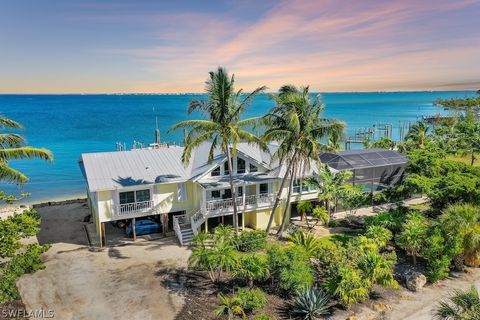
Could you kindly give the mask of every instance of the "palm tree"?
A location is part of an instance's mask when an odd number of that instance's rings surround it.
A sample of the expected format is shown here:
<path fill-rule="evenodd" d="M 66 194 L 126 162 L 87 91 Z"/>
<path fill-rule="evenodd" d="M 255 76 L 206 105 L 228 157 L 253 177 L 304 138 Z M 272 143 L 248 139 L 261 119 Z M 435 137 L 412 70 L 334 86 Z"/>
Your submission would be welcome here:
<path fill-rule="evenodd" d="M 411 126 L 409 130 L 404 139 L 406 141 L 410 141 L 416 145 L 416 147 L 421 148 L 419 149 L 424 149 L 426 145 L 428 140 L 428 136 L 429 126 L 427 125 L 423 122 L 420 121 L 415 124 Z"/>
<path fill-rule="evenodd" d="M 480 297 L 478 291 L 473 284 L 470 288 L 464 291 L 456 290 L 453 293 L 448 299 L 441 301 L 435 311 L 435 319 L 442 320 L 480 320 Z"/>
<path fill-rule="evenodd" d="M 241 89 L 235 92 L 234 85 L 234 74 L 230 78 L 225 68 L 219 67 L 216 72 L 210 72 L 208 80 L 206 82 L 206 92 L 208 96 L 206 100 L 194 100 L 189 103 L 188 113 L 190 114 L 194 111 L 201 111 L 206 115 L 207 119 L 197 120 L 188 120 L 178 123 L 169 129 L 169 132 L 181 128 L 185 128 L 190 130 L 185 139 L 186 143 L 182 157 L 182 161 L 186 164 L 190 161 L 192 151 L 202 144 L 210 141 L 210 148 L 207 161 L 212 162 L 216 149 L 219 148 L 227 157 L 228 168 L 233 168 L 232 163 L 232 156 L 236 154 L 236 147 L 238 143 L 245 142 L 259 146 L 263 150 L 267 150 L 265 143 L 254 134 L 248 131 L 259 121 L 259 118 L 240 119 L 242 115 L 255 96 L 267 88 L 263 86 L 258 88 L 248 94 L 244 95 Z M 233 170 L 229 170 L 229 180 L 233 201 L 233 221 L 235 232 L 238 232 L 238 220 L 236 200 L 236 191 L 233 182 Z"/>
<path fill-rule="evenodd" d="M 467 113 L 464 119 L 462 119 L 455 125 L 456 137 L 457 144 L 456 145 L 457 148 L 463 156 L 470 155 L 470 163 L 472 167 L 477 159 L 476 154 L 480 154 L 480 123 L 478 123 L 473 114 Z"/>
<path fill-rule="evenodd" d="M 49 150 L 41 148 L 37 148 L 26 146 L 26 140 L 22 135 L 15 133 L 0 133 L 0 181 L 2 181 L 10 183 L 23 184 L 28 181 L 28 177 L 18 170 L 9 167 L 8 161 L 20 159 L 32 159 L 37 158 L 50 161 L 53 161 L 53 155 Z M 0 130 L 11 129 L 23 129 L 23 127 L 20 123 L 0 115 Z"/>
<path fill-rule="evenodd" d="M 272 99 L 276 104 L 264 118 L 267 128 L 263 136 L 264 141 L 277 141 L 280 145 L 272 157 L 272 161 L 279 160 L 280 169 L 286 163 L 286 168 L 273 206 L 267 228 L 267 232 L 270 230 L 276 209 L 279 204 L 281 195 L 286 181 L 289 180 L 288 194 L 281 225 L 278 234 L 283 234 L 286 224 L 287 211 L 289 207 L 293 184 L 298 175 L 302 175 L 310 165 L 312 161 L 319 161 L 319 152 L 329 149 L 321 140 L 327 139 L 334 135 L 341 136 L 346 125 L 335 119 L 331 119 L 320 117 L 324 107 L 318 95 L 312 100 L 308 86 L 299 89 L 294 86 L 288 85 L 281 87 L 278 94 L 271 95 Z"/>
<path fill-rule="evenodd" d="M 311 179 L 311 183 L 316 184 L 319 191 L 319 201 L 323 202 L 326 210 L 327 210 L 330 216 L 334 213 L 338 205 L 339 199 L 343 193 L 344 189 L 352 175 L 351 171 L 342 171 L 335 173 L 326 165 L 323 165 L 320 171 L 319 179 Z"/>
<path fill-rule="evenodd" d="M 439 220 L 444 231 L 452 237 L 460 236 L 461 248 L 460 256 L 455 258 L 457 267 L 461 267 L 460 262 L 464 260 L 467 265 L 472 266 L 476 266 L 480 265 L 480 208 L 477 207 L 470 204 L 453 204 L 448 207 L 440 217 Z"/>
<path fill-rule="evenodd" d="M 342 147 L 340 143 L 341 143 L 342 137 L 342 132 L 332 132 L 332 133 L 329 138 L 327 144 L 327 150 L 330 152 L 335 152 L 341 150 Z"/>
<path fill-rule="evenodd" d="M 312 211 L 313 207 L 312 201 L 304 200 L 297 203 L 297 210 L 301 217 L 301 221 L 302 221 L 306 218 L 307 222 L 309 217 L 304 217 Z"/>

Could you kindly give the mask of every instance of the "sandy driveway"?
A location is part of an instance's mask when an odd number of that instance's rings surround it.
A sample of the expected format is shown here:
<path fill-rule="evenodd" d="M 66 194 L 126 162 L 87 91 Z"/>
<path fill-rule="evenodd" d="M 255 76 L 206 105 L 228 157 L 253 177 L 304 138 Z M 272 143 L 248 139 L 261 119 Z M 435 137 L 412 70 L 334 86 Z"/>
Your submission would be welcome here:
<path fill-rule="evenodd" d="M 480 269 L 473 269 L 468 273 L 463 273 L 457 274 L 436 284 L 425 287 L 422 292 L 414 293 L 406 291 L 400 297 L 389 302 L 392 306 L 391 319 L 406 320 L 428 320 L 433 319 L 433 313 L 438 301 L 445 298 L 452 291 L 457 289 L 464 290 L 468 288 L 473 284 L 480 292 Z"/>
<path fill-rule="evenodd" d="M 50 309 L 55 311 L 55 319 L 67 320 L 72 319 L 173 319 L 184 303 L 174 277 L 185 265 L 190 252 L 186 249 L 178 246 L 174 238 L 149 241 L 140 240 L 134 244 L 108 248 L 100 252 L 91 252 L 83 243 L 85 239 L 81 223 L 85 209 L 78 205 L 49 207 L 37 210 L 42 214 L 42 223 L 47 225 L 38 238 L 45 243 L 50 239 L 54 242 L 52 247 L 44 256 L 46 268 L 34 274 L 22 276 L 17 284 L 23 300 L 28 310 Z M 63 239 L 59 234 L 64 234 L 65 242 L 59 242 Z M 51 225 L 57 223 L 57 228 Z"/>

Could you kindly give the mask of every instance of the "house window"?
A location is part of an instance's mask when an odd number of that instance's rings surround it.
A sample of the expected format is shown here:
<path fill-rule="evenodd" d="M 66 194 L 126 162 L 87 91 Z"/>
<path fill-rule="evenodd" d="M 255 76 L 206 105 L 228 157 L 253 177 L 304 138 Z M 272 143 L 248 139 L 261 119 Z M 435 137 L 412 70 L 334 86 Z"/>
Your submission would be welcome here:
<path fill-rule="evenodd" d="M 187 195 L 186 184 L 184 183 L 178 183 L 177 186 L 177 199 L 179 202 L 183 202 L 187 200 Z"/>
<path fill-rule="evenodd" d="M 146 190 L 141 190 L 124 192 L 120 192 L 119 195 L 120 204 L 125 204 L 139 202 L 150 201 L 150 190 L 148 189 L 144 189 Z"/>
<path fill-rule="evenodd" d="M 237 158 L 237 172 L 238 174 L 245 173 L 246 169 L 246 164 L 245 160 L 241 158 Z"/>
<path fill-rule="evenodd" d="M 137 190 L 136 193 L 136 202 L 139 202 L 150 201 L 150 190 L 148 189 L 144 190 Z"/>
<path fill-rule="evenodd" d="M 134 191 L 130 191 L 128 192 L 120 192 L 119 196 L 120 200 L 120 204 L 134 203 L 135 201 L 135 193 Z"/>
<path fill-rule="evenodd" d="M 302 180 L 302 192 L 309 192 L 313 190 L 312 186 L 308 181 L 304 180 Z"/>
<path fill-rule="evenodd" d="M 220 190 L 215 190 L 211 191 L 211 198 L 220 198 L 221 196 Z"/>
<path fill-rule="evenodd" d="M 225 199 L 230 199 L 232 198 L 232 194 L 231 189 L 225 189 L 224 192 L 224 194 L 222 198 Z"/>
<path fill-rule="evenodd" d="M 300 180 L 295 180 L 293 184 L 293 193 L 301 193 L 301 191 Z"/>
<path fill-rule="evenodd" d="M 249 172 L 256 172 L 258 171 L 258 167 L 250 163 L 249 166 Z"/>
<path fill-rule="evenodd" d="M 229 167 L 229 163 L 227 160 L 224 164 L 224 175 L 229 175 L 230 173 Z"/>
<path fill-rule="evenodd" d="M 268 183 L 264 183 L 260 184 L 260 194 L 267 194 L 268 192 Z"/>
<path fill-rule="evenodd" d="M 217 167 L 211 172 L 211 176 L 220 176 L 220 168 L 219 166 Z"/>
<path fill-rule="evenodd" d="M 241 186 L 240 185 L 237 189 L 237 195 L 238 197 L 242 197 L 243 195 L 243 187 Z"/>

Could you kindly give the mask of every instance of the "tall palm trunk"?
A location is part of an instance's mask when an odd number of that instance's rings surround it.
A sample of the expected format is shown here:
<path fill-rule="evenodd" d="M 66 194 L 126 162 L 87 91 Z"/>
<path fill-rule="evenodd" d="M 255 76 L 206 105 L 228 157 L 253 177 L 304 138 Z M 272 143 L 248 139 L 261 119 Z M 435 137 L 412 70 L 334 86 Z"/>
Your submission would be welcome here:
<path fill-rule="evenodd" d="M 284 186 L 286 181 L 288 177 L 288 173 L 289 173 L 293 165 L 293 160 L 289 162 L 285 175 L 282 180 L 278 191 L 275 200 L 271 213 L 268 224 L 266 230 L 267 234 L 268 233 L 272 225 L 276 210 L 280 201 Z M 291 158 L 294 159 L 295 158 L 297 151 L 295 151 L 293 157 Z"/>
<path fill-rule="evenodd" d="M 238 234 L 238 218 L 236 200 L 236 193 L 233 181 L 233 171 L 232 160 L 230 148 L 228 145 L 227 150 L 227 158 L 229 169 L 229 175 L 230 185 L 233 203 L 233 224 L 235 231 L 236 234 Z"/>
<path fill-rule="evenodd" d="M 289 188 L 288 192 L 286 205 L 284 211 L 280 228 L 277 233 L 277 234 L 280 238 L 282 236 L 286 226 L 287 217 L 287 213 L 290 205 L 290 201 L 293 187 L 293 183 L 295 179 L 295 166 L 292 166 L 290 173 L 290 179 Z"/>

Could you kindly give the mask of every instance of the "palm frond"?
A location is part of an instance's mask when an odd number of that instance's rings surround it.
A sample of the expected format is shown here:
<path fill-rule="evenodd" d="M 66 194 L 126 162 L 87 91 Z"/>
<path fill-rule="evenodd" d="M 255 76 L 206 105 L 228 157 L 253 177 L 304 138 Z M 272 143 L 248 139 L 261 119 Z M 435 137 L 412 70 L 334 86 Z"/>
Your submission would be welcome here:
<path fill-rule="evenodd" d="M 183 128 L 196 128 L 204 130 L 214 130 L 218 128 L 218 124 L 213 121 L 209 120 L 187 120 L 178 123 L 172 126 L 167 132 L 168 133 L 169 133 L 178 129 Z"/>
<path fill-rule="evenodd" d="M 3 162 L 4 163 L 0 163 L 0 181 L 2 181 L 8 183 L 24 184 L 24 183 L 28 182 L 28 177 L 19 171 L 8 166 L 7 163 Z"/>
<path fill-rule="evenodd" d="M 7 160 L 28 159 L 32 159 L 36 158 L 51 161 L 53 161 L 53 154 L 49 150 L 41 148 L 35 148 L 28 146 L 23 147 L 13 148 L 0 149 L 0 160 L 7 161 Z"/>
<path fill-rule="evenodd" d="M 0 129 L 4 129 L 8 128 L 15 129 L 23 129 L 23 126 L 19 123 L 6 117 L 0 116 Z"/>
<path fill-rule="evenodd" d="M 2 133 L 4 134 L 0 134 L 0 147 L 7 148 L 19 147 L 25 143 L 25 139 L 22 135 L 9 133 Z"/>

